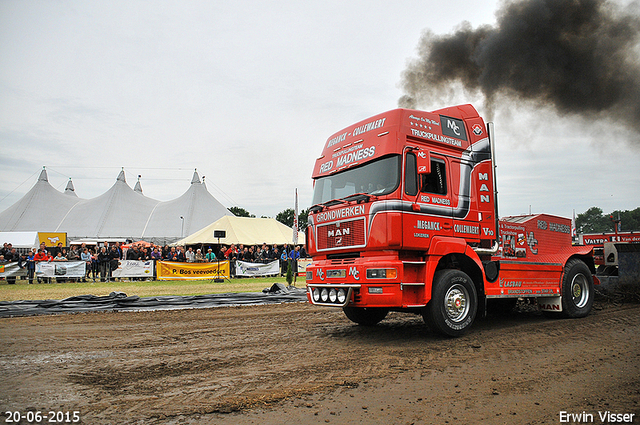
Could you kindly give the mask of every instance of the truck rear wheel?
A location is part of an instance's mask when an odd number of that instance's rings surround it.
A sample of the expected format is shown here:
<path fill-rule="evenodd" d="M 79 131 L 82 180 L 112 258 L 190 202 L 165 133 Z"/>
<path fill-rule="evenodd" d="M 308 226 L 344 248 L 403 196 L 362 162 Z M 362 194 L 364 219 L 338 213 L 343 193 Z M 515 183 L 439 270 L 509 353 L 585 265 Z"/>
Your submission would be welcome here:
<path fill-rule="evenodd" d="M 586 264 L 582 261 L 578 259 L 572 259 L 565 264 L 564 275 L 562 285 L 562 313 L 565 317 L 574 318 L 586 317 L 590 313 L 594 300 L 594 291 L 592 274 Z"/>
<path fill-rule="evenodd" d="M 361 325 L 366 326 L 374 326 L 385 318 L 389 310 L 385 308 L 357 307 L 344 307 L 343 310 L 346 316 L 352 321 Z"/>
<path fill-rule="evenodd" d="M 423 311 L 423 318 L 432 330 L 448 336 L 456 337 L 464 334 L 473 323 L 477 312 L 477 293 L 473 282 L 466 273 L 459 270 L 448 269 L 436 272 L 433 279 L 432 298 Z"/>

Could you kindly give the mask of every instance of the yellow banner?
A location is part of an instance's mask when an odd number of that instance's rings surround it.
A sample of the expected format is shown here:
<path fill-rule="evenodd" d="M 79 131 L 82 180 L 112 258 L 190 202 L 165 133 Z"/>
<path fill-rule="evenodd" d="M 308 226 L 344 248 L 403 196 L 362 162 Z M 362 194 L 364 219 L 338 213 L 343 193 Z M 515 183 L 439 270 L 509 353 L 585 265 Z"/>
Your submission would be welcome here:
<path fill-rule="evenodd" d="M 157 280 L 189 280 L 223 278 L 230 278 L 230 273 L 229 260 L 219 262 L 220 269 L 218 271 L 218 262 L 204 263 L 188 263 L 176 262 L 158 261 L 156 265 L 157 275 Z"/>
<path fill-rule="evenodd" d="M 62 243 L 62 246 L 67 247 L 67 234 L 63 232 L 38 232 L 39 245 L 44 242 L 46 247 L 56 247 L 58 243 Z"/>

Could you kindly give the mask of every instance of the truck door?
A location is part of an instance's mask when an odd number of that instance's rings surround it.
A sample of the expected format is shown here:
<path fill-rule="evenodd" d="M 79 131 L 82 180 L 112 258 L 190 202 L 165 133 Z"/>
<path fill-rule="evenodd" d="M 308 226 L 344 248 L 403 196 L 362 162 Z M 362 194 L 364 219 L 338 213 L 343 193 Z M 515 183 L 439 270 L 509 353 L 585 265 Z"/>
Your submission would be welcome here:
<path fill-rule="evenodd" d="M 449 236 L 453 235 L 452 220 L 452 214 L 449 165 L 447 157 L 431 154 L 428 173 L 418 173 L 416 156 L 414 152 L 408 152 L 406 158 L 404 196 L 412 202 L 411 209 L 408 213 L 404 222 L 405 233 L 404 238 L 406 248 L 424 248 L 428 246 L 434 236 Z"/>

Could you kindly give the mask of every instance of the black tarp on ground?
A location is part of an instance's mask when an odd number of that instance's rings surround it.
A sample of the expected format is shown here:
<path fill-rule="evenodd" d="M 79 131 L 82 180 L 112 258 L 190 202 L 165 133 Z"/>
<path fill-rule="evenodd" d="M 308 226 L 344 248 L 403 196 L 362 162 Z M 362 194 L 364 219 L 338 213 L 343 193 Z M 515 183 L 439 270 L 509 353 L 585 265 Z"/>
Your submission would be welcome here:
<path fill-rule="evenodd" d="M 272 287 L 260 293 L 239 293 L 190 296 L 169 296 L 147 297 L 129 296 L 119 292 L 113 292 L 108 296 L 85 295 L 67 298 L 62 300 L 36 300 L 8 301 L 0 302 L 0 317 L 7 317 L 86 312 L 109 311 L 126 311 L 159 310 L 195 308 L 203 308 L 244 305 L 254 305 L 306 301 L 306 290 L 299 288 L 276 288 Z"/>

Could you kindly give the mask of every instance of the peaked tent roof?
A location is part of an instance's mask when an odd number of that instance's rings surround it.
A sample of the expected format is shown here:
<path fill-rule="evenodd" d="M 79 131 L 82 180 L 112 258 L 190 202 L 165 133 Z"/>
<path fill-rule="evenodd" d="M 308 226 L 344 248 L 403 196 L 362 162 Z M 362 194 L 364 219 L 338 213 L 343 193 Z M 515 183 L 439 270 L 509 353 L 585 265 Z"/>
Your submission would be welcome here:
<path fill-rule="evenodd" d="M 66 232 L 69 239 L 105 239 L 122 238 L 135 240 L 144 238 L 159 243 L 165 243 L 174 241 L 226 215 L 234 215 L 214 198 L 208 191 L 195 171 L 189 189 L 179 198 L 166 202 L 162 202 L 143 196 L 139 179 L 133 190 L 126 182 L 124 170 L 120 172 L 114 185 L 104 194 L 92 199 L 81 199 L 76 196 L 71 178 L 68 182 L 64 193 L 57 190 L 49 184 L 46 171 L 43 169 L 37 182 L 27 194 L 12 206 L 0 213 L 0 231 L 51 231 Z"/>
<path fill-rule="evenodd" d="M 140 237 L 145 239 L 172 236 L 177 238 L 181 238 L 225 216 L 235 216 L 208 192 L 205 185 L 200 180 L 197 171 L 195 171 L 189 189 L 181 196 L 173 200 L 159 203 L 149 216 L 149 221 Z"/>
<path fill-rule="evenodd" d="M 72 196 L 77 197 L 77 194 L 75 193 L 75 189 L 72 181 L 70 177 L 69 180 L 65 189 L 64 194 Z"/>
<path fill-rule="evenodd" d="M 69 238 L 92 238 L 115 237 L 139 238 L 147 222 L 149 216 L 159 201 L 146 197 L 140 193 L 134 191 L 126 182 L 124 171 L 121 171 L 114 185 L 105 193 L 95 198 L 79 202 L 71 208 L 56 231 L 67 232 Z"/>
<path fill-rule="evenodd" d="M 73 206 L 82 201 L 76 196 L 66 195 L 52 187 L 48 181 L 47 170 L 43 168 L 36 183 L 19 201 L 0 213 L 0 231 L 55 231 L 67 213 Z"/>
<path fill-rule="evenodd" d="M 293 234 L 293 229 L 283 224 L 272 218 L 254 218 L 230 216 L 225 216 L 183 239 L 179 240 L 176 244 L 181 245 L 204 244 L 213 244 L 218 243 L 218 238 L 214 238 L 213 233 L 214 230 L 226 230 L 226 237 L 219 239 L 220 243 L 228 245 L 232 244 L 259 245 L 264 243 L 271 244 L 292 244 Z M 299 232 L 298 241 L 305 241 L 303 232 Z"/>

